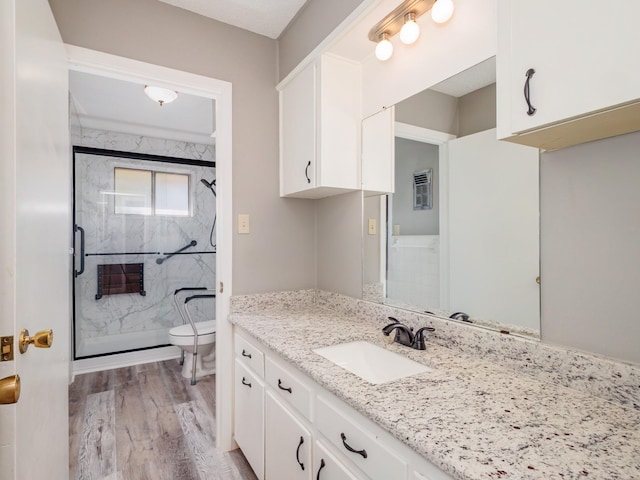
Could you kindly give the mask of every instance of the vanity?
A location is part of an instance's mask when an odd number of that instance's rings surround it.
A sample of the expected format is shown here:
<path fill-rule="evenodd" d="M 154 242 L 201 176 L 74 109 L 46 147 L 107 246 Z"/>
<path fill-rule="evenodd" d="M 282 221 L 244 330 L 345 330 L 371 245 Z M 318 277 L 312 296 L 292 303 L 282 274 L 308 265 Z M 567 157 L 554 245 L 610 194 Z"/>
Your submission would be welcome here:
<path fill-rule="evenodd" d="M 632 397 L 618 402 L 559 380 L 550 359 L 562 353 L 529 340 L 486 332 L 499 338 L 492 347 L 495 355 L 476 356 L 464 336 L 483 337 L 477 328 L 429 317 L 418 320 L 436 327 L 433 338 L 427 337 L 427 350 L 421 351 L 386 341 L 380 329 L 389 322 L 384 314 L 403 312 L 326 292 L 304 291 L 234 297 L 232 318 L 235 340 L 236 439 L 259 479 L 369 479 L 420 480 L 461 479 L 638 478 L 640 474 L 640 411 L 637 387 L 618 385 L 606 378 L 615 364 L 594 359 L 588 367 L 584 357 L 563 360 L 591 373 L 594 384 L 631 392 Z M 314 350 L 329 346 L 364 341 L 429 367 L 425 372 L 377 384 L 371 383 L 335 364 Z M 539 374 L 519 373 L 507 359 L 513 355 L 524 354 Z M 620 378 L 639 374 L 618 364 Z M 255 396 L 250 409 L 242 398 L 246 391 Z M 434 335 L 448 326 L 447 339 Z M 412 319 L 405 315 L 404 321 L 411 325 Z M 504 362 L 494 361 L 502 355 Z"/>

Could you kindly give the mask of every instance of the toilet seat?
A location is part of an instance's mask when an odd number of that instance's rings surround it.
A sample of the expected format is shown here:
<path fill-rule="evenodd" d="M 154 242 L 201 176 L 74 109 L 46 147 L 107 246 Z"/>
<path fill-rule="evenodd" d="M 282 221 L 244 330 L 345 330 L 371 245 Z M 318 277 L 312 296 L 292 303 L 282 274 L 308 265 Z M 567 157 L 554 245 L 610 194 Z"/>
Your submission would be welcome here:
<path fill-rule="evenodd" d="M 194 342 L 194 334 L 192 326 L 189 323 L 171 328 L 169 331 L 170 343 L 177 346 L 193 346 Z M 197 322 L 195 324 L 198 333 L 198 345 L 203 345 L 210 344 L 215 342 L 216 320 L 211 320 L 213 321 Z"/>

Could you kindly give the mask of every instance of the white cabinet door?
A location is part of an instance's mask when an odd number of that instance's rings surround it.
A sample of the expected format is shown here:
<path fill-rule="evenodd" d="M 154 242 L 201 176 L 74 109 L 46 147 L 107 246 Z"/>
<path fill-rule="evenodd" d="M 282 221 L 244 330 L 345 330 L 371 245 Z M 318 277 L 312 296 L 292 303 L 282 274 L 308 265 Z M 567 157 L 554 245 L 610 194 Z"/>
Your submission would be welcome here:
<path fill-rule="evenodd" d="M 516 134 L 640 100 L 640 86 L 636 74 L 640 69 L 640 35 L 636 20 L 640 15 L 640 2 L 622 0 L 604 3 L 579 0 L 524 0 L 516 2 L 500 0 L 499 13 L 498 70 L 505 66 L 503 79 L 498 81 L 499 95 L 509 95 L 508 105 L 501 114 L 509 116 L 510 128 L 508 134 Z M 535 109 L 534 115 L 528 115 L 529 106 L 525 97 L 527 89 L 530 103 Z M 535 70 L 526 88 L 526 71 Z M 499 124 L 505 121 L 504 117 L 498 120 Z M 506 85 L 507 92 L 499 86 Z M 499 136 L 505 136 L 502 128 Z"/>
<path fill-rule="evenodd" d="M 280 90 L 280 195 L 304 198 L 320 198 L 360 189 L 360 130 L 361 108 L 361 68 L 359 64 L 326 53 L 287 82 Z"/>
<path fill-rule="evenodd" d="M 240 447 L 259 480 L 264 479 L 264 394 L 265 388 L 263 383 L 236 358 L 235 363 L 235 393 L 234 397 L 235 403 L 235 441 Z"/>
<path fill-rule="evenodd" d="M 312 440 L 310 431 L 290 413 L 286 407 L 276 399 L 274 395 L 269 391 L 266 396 L 266 453 L 265 476 L 266 480 L 278 480 L 282 479 L 293 480 L 311 480 L 311 462 Z"/>
<path fill-rule="evenodd" d="M 316 63 L 308 66 L 289 83 L 280 93 L 280 173 L 281 197 L 310 189 L 315 188 L 316 154 L 317 95 L 316 86 Z"/>
<path fill-rule="evenodd" d="M 362 121 L 362 189 L 369 195 L 394 192 L 395 139 L 394 134 L 394 106 L 381 111 L 367 118 Z"/>
<path fill-rule="evenodd" d="M 350 471 L 337 457 L 330 453 L 326 447 L 319 441 L 316 441 L 314 451 L 314 467 L 313 472 L 314 476 L 314 480 L 357 480 L 360 478 Z"/>

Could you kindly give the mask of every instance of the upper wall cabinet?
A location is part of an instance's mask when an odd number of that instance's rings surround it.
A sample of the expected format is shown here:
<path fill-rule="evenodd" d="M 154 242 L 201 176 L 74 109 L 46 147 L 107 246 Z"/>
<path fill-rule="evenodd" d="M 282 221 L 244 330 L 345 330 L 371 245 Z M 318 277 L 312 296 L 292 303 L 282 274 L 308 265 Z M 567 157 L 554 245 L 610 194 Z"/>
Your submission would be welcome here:
<path fill-rule="evenodd" d="M 280 195 L 290 197 L 319 198 L 360 189 L 360 154 L 361 86 L 360 64 L 325 53 L 315 62 L 290 79 L 285 80 L 279 87 L 280 93 Z"/>
<path fill-rule="evenodd" d="M 640 18 L 640 2 L 623 0 L 604 2 L 586 2 L 582 0 L 524 0 L 516 2 L 509 0 L 498 0 L 498 53 L 497 57 L 498 87 L 498 138 L 551 150 L 638 130 L 640 129 L 640 83 L 636 75 L 640 70 L 640 34 L 635 19 Z"/>
<path fill-rule="evenodd" d="M 390 193 L 394 193 L 395 158 L 394 115 L 395 110 L 392 106 L 366 118 L 362 122 L 362 188 L 367 196 Z"/>

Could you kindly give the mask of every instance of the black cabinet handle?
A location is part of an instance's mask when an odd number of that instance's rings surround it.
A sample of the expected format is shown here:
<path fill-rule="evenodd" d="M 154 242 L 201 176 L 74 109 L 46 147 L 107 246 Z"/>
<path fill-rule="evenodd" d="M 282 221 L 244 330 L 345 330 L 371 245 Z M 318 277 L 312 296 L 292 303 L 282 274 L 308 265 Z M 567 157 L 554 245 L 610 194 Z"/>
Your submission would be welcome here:
<path fill-rule="evenodd" d="M 290 387 L 283 387 L 282 384 L 281 379 L 278 379 L 278 388 L 282 390 L 287 391 L 291 394 L 292 392 L 292 388 Z"/>
<path fill-rule="evenodd" d="M 300 447 L 302 446 L 304 442 L 304 439 L 301 435 L 300 440 L 300 441 L 296 451 L 296 459 L 302 471 L 303 470 L 304 472 L 304 464 L 300 461 L 299 456 Z"/>
<path fill-rule="evenodd" d="M 320 480 L 320 474 L 321 470 L 325 467 L 325 463 L 324 459 L 321 459 L 320 466 L 318 470 L 316 480 Z"/>
<path fill-rule="evenodd" d="M 251 387 L 251 383 L 247 382 L 244 376 L 242 379 L 242 384 L 249 387 L 250 389 Z"/>
<path fill-rule="evenodd" d="M 366 450 L 356 450 L 354 449 L 346 443 L 346 437 L 344 433 L 341 433 L 341 437 L 344 447 L 349 451 L 360 455 L 364 458 L 366 459 L 367 458 L 367 454 Z"/>
<path fill-rule="evenodd" d="M 242 352 L 242 356 L 247 357 L 251 359 L 252 357 L 253 356 L 249 353 L 246 353 L 246 352 L 243 348 Z"/>
<path fill-rule="evenodd" d="M 524 89 L 524 96 L 528 106 L 527 115 L 531 116 L 535 114 L 537 109 L 532 106 L 530 98 L 530 81 L 535 73 L 535 69 L 531 68 L 525 73 L 527 78 L 525 82 Z"/>
<path fill-rule="evenodd" d="M 310 178 L 308 174 L 308 170 L 311 165 L 311 161 L 309 161 L 305 169 L 305 175 L 308 183 L 310 184 L 311 182 Z"/>

